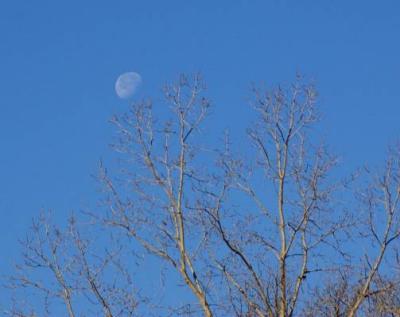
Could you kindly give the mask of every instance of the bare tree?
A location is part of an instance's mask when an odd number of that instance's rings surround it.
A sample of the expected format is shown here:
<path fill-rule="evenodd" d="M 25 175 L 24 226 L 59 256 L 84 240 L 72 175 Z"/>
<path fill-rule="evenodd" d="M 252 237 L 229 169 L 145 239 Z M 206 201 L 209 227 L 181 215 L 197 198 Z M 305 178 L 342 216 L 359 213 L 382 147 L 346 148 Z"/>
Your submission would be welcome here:
<path fill-rule="evenodd" d="M 315 109 L 316 93 L 313 87 L 297 82 L 286 90 L 279 87 L 271 91 L 264 92 L 256 89 L 254 107 L 258 114 L 258 122 L 247 132 L 256 150 L 254 163 L 247 167 L 247 172 L 227 153 L 223 162 L 227 177 L 225 185 L 237 195 L 244 194 L 242 201 L 245 209 L 238 208 L 233 220 L 228 206 L 227 211 L 211 210 L 209 214 L 227 252 L 224 258 L 218 260 L 220 268 L 234 294 L 231 301 L 238 315 L 243 315 L 238 307 L 246 303 L 248 314 L 252 316 L 294 316 L 297 308 L 306 289 L 306 280 L 310 280 L 313 273 L 330 272 L 340 263 L 331 259 L 337 255 L 341 255 L 340 240 L 343 230 L 351 224 L 351 220 L 345 212 L 332 214 L 334 193 L 342 183 L 329 178 L 329 172 L 337 164 L 337 159 L 329 154 L 324 146 L 311 146 L 308 141 L 307 131 L 318 118 Z"/>
<path fill-rule="evenodd" d="M 313 85 L 305 83 L 300 76 L 291 86 L 268 89 L 253 88 L 253 105 L 257 119 L 247 131 L 250 146 L 237 152 L 227 134 L 218 150 L 209 150 L 214 147 L 205 143 L 205 121 L 212 104 L 204 94 L 206 88 L 199 75 L 191 77 L 184 76 L 164 89 L 165 103 L 155 104 L 150 100 L 136 101 L 126 114 L 113 117 L 111 121 L 117 128 L 117 139 L 113 147 L 121 156 L 121 170 L 111 174 L 102 164 L 98 178 L 104 189 L 101 208 L 89 214 L 97 230 L 119 235 L 122 240 L 100 254 L 93 250 L 103 243 L 89 242 L 73 217 L 64 232 L 41 218 L 33 227 L 33 237 L 25 241 L 24 261 L 12 283 L 13 289 L 28 288 L 42 293 L 44 313 L 50 316 L 53 301 L 63 304 L 69 317 L 97 313 L 108 317 L 145 315 L 188 316 L 286 317 L 303 316 L 399 316 L 398 242 L 400 235 L 399 207 L 400 191 L 400 150 L 392 148 L 383 173 L 370 177 L 364 191 L 357 187 L 356 195 L 352 195 L 353 178 L 342 178 L 334 171 L 340 161 L 328 151 L 318 135 L 317 93 Z M 149 291 L 142 297 L 140 282 L 132 283 L 132 275 L 137 268 L 127 261 L 128 250 L 143 252 L 160 265 L 156 267 L 179 285 L 172 290 L 184 295 L 178 300 L 160 299 Z M 13 316 L 35 316 L 35 304 L 26 312 L 16 308 L 8 312 Z M 35 273 L 42 269 L 47 270 L 38 275 L 45 280 L 35 279 Z M 86 310 L 85 299 L 93 310 Z M 148 279 L 154 279 L 160 274 L 154 274 Z"/>
<path fill-rule="evenodd" d="M 134 287 L 128 270 L 121 265 L 119 253 L 123 250 L 115 240 L 112 248 L 101 250 L 88 240 L 86 236 L 81 234 L 73 216 L 69 220 L 67 226 L 64 231 L 52 223 L 50 217 L 42 214 L 37 221 L 33 222 L 30 234 L 21 243 L 23 247 L 22 263 L 16 266 L 16 274 L 9 279 L 7 287 L 17 292 L 16 295 L 27 298 L 23 302 L 15 301 L 13 307 L 5 313 L 11 316 L 51 316 L 63 314 L 60 306 L 64 306 L 68 317 L 102 314 L 107 317 L 124 316 L 137 316 L 136 311 L 139 303 L 138 292 Z"/>
<path fill-rule="evenodd" d="M 357 195 L 360 203 L 358 228 L 353 233 L 356 237 L 352 260 L 354 265 L 341 269 L 346 272 L 340 283 L 331 283 L 317 295 L 319 303 L 327 300 L 330 304 L 326 308 L 327 314 L 320 314 L 325 316 L 399 316 L 400 310 L 398 294 L 400 290 L 398 249 L 400 233 L 400 210 L 399 206 L 400 192 L 400 150 L 397 146 L 390 149 L 388 155 L 385 166 L 381 171 L 374 171 L 367 170 L 368 179 L 364 189 L 359 189 Z M 362 246 L 362 250 L 358 249 Z"/>
<path fill-rule="evenodd" d="M 146 250 L 166 261 L 177 272 L 196 298 L 205 316 L 213 316 L 207 293 L 207 277 L 201 282 L 197 264 L 199 256 L 207 241 L 207 234 L 200 225 L 195 205 L 197 191 L 196 185 L 205 181 L 194 163 L 197 149 L 192 140 L 208 112 L 210 102 L 201 94 L 205 87 L 198 75 L 191 80 L 182 75 L 178 83 L 165 88 L 166 101 L 175 116 L 174 120 L 168 120 L 163 123 L 157 123 L 153 115 L 152 103 L 148 101 L 135 104 L 130 112 L 121 118 L 115 117 L 111 120 L 119 128 L 120 138 L 115 148 L 126 154 L 140 167 L 139 174 L 134 174 L 127 178 L 129 191 L 133 194 L 123 198 L 105 171 L 101 175 L 101 179 L 110 193 L 110 211 L 103 220 L 105 224 L 123 229 Z"/>

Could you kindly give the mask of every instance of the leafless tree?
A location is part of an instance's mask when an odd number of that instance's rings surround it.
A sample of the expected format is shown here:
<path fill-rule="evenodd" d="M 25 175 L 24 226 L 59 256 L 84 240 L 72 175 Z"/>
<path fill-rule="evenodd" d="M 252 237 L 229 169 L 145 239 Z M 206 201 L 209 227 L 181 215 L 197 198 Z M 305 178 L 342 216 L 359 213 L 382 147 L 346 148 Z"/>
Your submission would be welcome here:
<path fill-rule="evenodd" d="M 340 243 L 343 232 L 351 223 L 351 219 L 345 211 L 333 214 L 335 192 L 342 184 L 329 177 L 329 173 L 338 160 L 329 154 L 323 145 L 314 146 L 308 143 L 308 130 L 318 117 L 315 109 L 316 93 L 313 87 L 297 82 L 286 90 L 279 87 L 271 91 L 265 92 L 255 89 L 254 107 L 258 114 L 258 121 L 248 133 L 256 151 L 252 156 L 256 158 L 254 163 L 247 168 L 247 173 L 227 152 L 223 162 L 226 177 L 224 185 L 237 195 L 243 194 L 244 208 L 238 208 L 234 215 L 229 215 L 233 209 L 229 206 L 209 211 L 212 221 L 227 251 L 223 258 L 218 260 L 220 270 L 225 277 L 232 294 L 231 302 L 238 314 L 242 317 L 243 313 L 239 308 L 244 302 L 248 316 L 294 316 L 306 289 L 314 273 L 330 272 L 341 263 L 331 259 L 342 254 Z"/>
<path fill-rule="evenodd" d="M 314 87 L 299 77 L 291 86 L 268 89 L 254 88 L 252 105 L 257 118 L 247 132 L 250 147 L 237 150 L 227 134 L 218 150 L 211 150 L 216 144 L 206 146 L 206 120 L 212 104 L 204 94 L 206 88 L 199 75 L 191 77 L 184 76 L 164 90 L 165 102 L 156 104 L 149 100 L 135 102 L 126 114 L 113 117 L 111 121 L 117 128 L 117 139 L 113 147 L 121 157 L 121 171 L 111 173 L 101 164 L 98 178 L 104 189 L 101 208 L 86 214 L 97 229 L 123 238 L 101 253 L 92 250 L 105 243 L 89 241 L 74 218 L 70 220 L 67 229 L 62 231 L 41 217 L 33 226 L 33 237 L 24 241 L 24 262 L 11 284 L 14 289 L 29 288 L 43 293 L 44 314 L 50 315 L 53 301 L 64 304 L 69 317 L 96 313 L 106 316 L 208 316 L 268 317 L 321 316 L 399 316 L 399 273 L 398 246 L 400 234 L 399 208 L 400 190 L 400 148 L 391 149 L 383 172 L 376 173 L 366 170 L 367 182 L 337 176 L 338 158 L 330 154 L 318 134 L 317 94 Z M 168 291 L 180 294 L 180 299 L 160 299 L 148 292 L 142 296 L 140 282 L 132 283 L 132 273 L 140 268 L 125 260 L 132 251 L 136 253 L 144 252 L 157 262 L 157 271 L 147 279 L 156 279 L 161 271 L 179 285 Z M 32 308 L 24 313 L 19 305 L 8 313 L 13 316 L 35 316 L 36 303 L 28 302 Z M 85 299 L 93 310 L 86 310 Z"/>
<path fill-rule="evenodd" d="M 21 243 L 23 247 L 22 263 L 16 266 L 16 274 L 8 280 L 7 287 L 16 292 L 16 295 L 24 297 L 25 301 L 15 301 L 11 309 L 6 311 L 6 315 L 23 317 L 32 316 L 45 316 L 64 315 L 60 306 L 64 307 L 68 317 L 95 315 L 101 314 L 107 317 L 122 316 L 136 316 L 137 307 L 139 303 L 138 291 L 134 288 L 129 271 L 119 263 L 121 248 L 115 240 L 111 248 L 102 250 L 98 248 L 83 235 L 73 217 L 69 218 L 67 227 L 63 230 L 53 224 L 50 217 L 43 213 L 37 220 L 33 222 L 30 234 Z"/>
<path fill-rule="evenodd" d="M 311 315 L 331 316 L 399 316 L 400 308 L 398 295 L 400 290 L 399 269 L 399 259 L 398 254 L 400 230 L 400 210 L 399 206 L 400 192 L 400 148 L 397 146 L 390 149 L 386 163 L 382 170 L 374 171 L 367 170 L 368 179 L 363 189 L 359 189 L 357 194 L 360 204 L 358 208 L 358 227 L 354 229 L 355 242 L 352 258 L 353 265 L 342 269 L 342 277 L 338 280 L 331 282 L 319 291 L 316 297 L 320 305 L 311 305 L 310 309 Z M 320 307 L 325 302 L 325 313 L 315 313 L 314 309 Z"/>

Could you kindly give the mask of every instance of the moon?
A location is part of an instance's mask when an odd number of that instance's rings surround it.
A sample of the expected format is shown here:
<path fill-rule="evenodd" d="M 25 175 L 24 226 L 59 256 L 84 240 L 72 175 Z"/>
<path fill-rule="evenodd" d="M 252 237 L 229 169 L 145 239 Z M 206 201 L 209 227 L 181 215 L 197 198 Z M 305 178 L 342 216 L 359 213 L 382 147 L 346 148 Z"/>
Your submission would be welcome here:
<path fill-rule="evenodd" d="M 128 99 L 132 97 L 136 92 L 142 81 L 141 77 L 138 73 L 134 72 L 128 72 L 121 74 L 117 79 L 115 85 L 115 90 L 118 97 L 122 99 Z"/>

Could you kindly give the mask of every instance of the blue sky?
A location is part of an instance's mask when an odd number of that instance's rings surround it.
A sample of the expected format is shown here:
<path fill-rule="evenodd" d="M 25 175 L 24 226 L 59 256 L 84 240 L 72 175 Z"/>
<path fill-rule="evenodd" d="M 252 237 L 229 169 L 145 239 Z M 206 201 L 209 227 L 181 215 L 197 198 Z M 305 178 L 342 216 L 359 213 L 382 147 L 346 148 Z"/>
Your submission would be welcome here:
<path fill-rule="evenodd" d="M 39 1 L 3 0 L 0 5 L 0 143 L 1 147 L 0 164 L 0 255 L 0 272 L 7 272 L 19 252 L 17 239 L 23 237 L 31 219 L 43 208 L 52 209 L 60 219 L 69 212 L 94 203 L 96 199 L 96 186 L 90 175 L 95 172 L 98 160 L 109 157 L 112 129 L 107 121 L 113 113 L 126 109 L 127 103 L 118 99 L 114 92 L 114 82 L 120 73 L 133 70 L 139 72 L 143 79 L 141 95 L 159 95 L 161 86 L 182 72 L 201 71 L 209 85 L 209 94 L 215 106 L 212 124 L 235 129 L 240 133 L 247 123 L 250 84 L 262 82 L 266 84 L 289 83 L 298 71 L 315 81 L 319 91 L 325 138 L 335 151 L 342 156 L 343 164 L 351 168 L 367 163 L 377 164 L 383 160 L 386 145 L 400 136 L 400 18 L 400 3 L 394 0 L 380 1 L 307 1 L 269 0 L 138 1 L 134 0 L 104 1 Z"/>

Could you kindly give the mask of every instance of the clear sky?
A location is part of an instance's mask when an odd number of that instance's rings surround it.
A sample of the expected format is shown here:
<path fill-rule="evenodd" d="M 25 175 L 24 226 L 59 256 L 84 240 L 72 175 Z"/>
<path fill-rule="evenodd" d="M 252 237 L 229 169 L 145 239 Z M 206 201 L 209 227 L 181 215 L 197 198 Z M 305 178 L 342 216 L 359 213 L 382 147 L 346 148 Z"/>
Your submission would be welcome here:
<path fill-rule="evenodd" d="M 164 83 L 182 72 L 201 71 L 209 86 L 209 94 L 215 105 L 213 121 L 223 127 L 241 127 L 248 110 L 250 82 L 271 84 L 290 82 L 298 71 L 315 80 L 319 91 L 326 140 L 343 159 L 343 163 L 352 168 L 369 162 L 375 165 L 383 160 L 386 145 L 400 136 L 400 2 L 396 0 L 375 1 L 303 0 L 226 0 L 178 1 L 174 0 L 56 1 L 2 0 L 0 4 L 0 230 L 0 273 L 9 272 L 11 264 L 19 252 L 17 239 L 23 237 L 31 219 L 43 208 L 52 209 L 60 219 L 70 211 L 92 204 L 96 198 L 96 186 L 90 175 L 95 172 L 98 160 L 108 156 L 112 130 L 107 121 L 114 112 L 126 109 L 127 103 L 117 98 L 114 91 L 114 82 L 120 73 L 133 70 L 139 72 L 143 78 L 142 95 L 157 94 Z"/>

